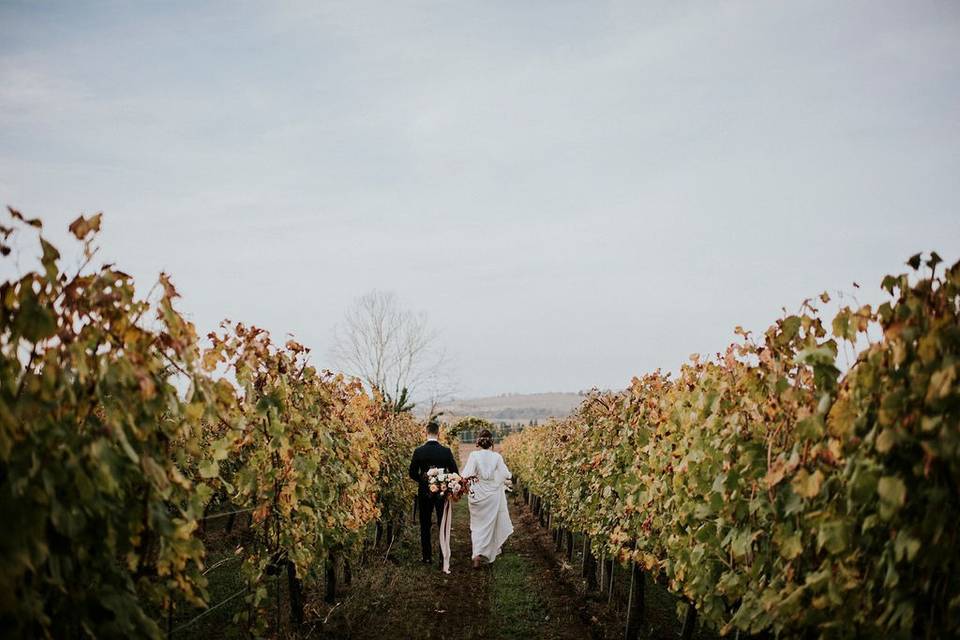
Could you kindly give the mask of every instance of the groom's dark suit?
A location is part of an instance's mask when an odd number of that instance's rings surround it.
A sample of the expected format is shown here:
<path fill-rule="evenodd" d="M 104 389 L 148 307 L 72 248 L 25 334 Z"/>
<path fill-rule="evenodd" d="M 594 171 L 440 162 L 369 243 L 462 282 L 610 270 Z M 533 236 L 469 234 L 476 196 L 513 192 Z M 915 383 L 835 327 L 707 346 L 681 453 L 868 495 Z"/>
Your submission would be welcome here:
<path fill-rule="evenodd" d="M 432 558 L 431 531 L 433 513 L 436 512 L 438 525 L 441 519 L 444 502 L 438 495 L 430 493 L 426 479 L 426 472 L 433 467 L 444 469 L 448 472 L 458 472 L 458 466 L 450 449 L 442 445 L 437 440 L 430 440 L 414 450 L 409 470 L 409 477 L 418 483 L 418 507 L 420 522 L 422 554 L 424 562 L 430 562 Z"/>

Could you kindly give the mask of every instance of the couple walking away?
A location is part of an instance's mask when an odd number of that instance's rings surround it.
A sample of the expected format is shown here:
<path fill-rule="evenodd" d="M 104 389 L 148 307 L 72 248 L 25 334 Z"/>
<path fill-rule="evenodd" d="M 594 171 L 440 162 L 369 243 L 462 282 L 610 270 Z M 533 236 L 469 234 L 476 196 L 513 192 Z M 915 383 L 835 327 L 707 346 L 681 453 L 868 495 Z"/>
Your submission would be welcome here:
<path fill-rule="evenodd" d="M 447 473 L 459 473 L 469 486 L 468 500 L 470 515 L 473 566 L 478 569 L 483 561 L 493 562 L 500 553 L 503 543 L 514 530 L 509 515 L 505 493 L 506 483 L 512 477 L 500 454 L 493 450 L 493 437 L 489 430 L 481 431 L 477 440 L 478 450 L 471 453 L 463 470 L 459 472 L 457 463 L 450 449 L 438 443 L 439 423 L 430 420 L 426 428 L 427 442 L 414 451 L 409 470 L 409 476 L 419 484 L 417 501 L 420 519 L 422 562 L 432 564 L 431 530 L 434 513 L 440 526 L 441 550 L 449 556 L 450 509 L 444 519 L 447 496 L 430 491 L 428 475 L 432 468 Z M 444 557 L 444 568 L 448 566 L 449 558 Z"/>

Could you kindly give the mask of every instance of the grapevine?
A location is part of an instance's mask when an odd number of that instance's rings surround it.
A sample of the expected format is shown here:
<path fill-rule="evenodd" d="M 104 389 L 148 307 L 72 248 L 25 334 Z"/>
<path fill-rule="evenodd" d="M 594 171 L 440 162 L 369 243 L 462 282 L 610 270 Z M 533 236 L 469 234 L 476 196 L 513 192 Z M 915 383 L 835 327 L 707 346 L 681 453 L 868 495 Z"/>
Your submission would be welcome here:
<path fill-rule="evenodd" d="M 267 576 L 285 566 L 293 581 L 307 586 L 320 580 L 334 555 L 347 559 L 359 553 L 370 525 L 381 517 L 398 518 L 413 494 L 403 463 L 422 431 L 410 414 L 386 412 L 379 396 L 368 394 L 358 380 L 311 367 L 308 349 L 291 339 L 279 346 L 260 328 L 226 322 L 203 340 L 175 308 L 178 292 L 165 273 L 146 296 L 138 296 L 132 277 L 111 265 L 91 269 L 101 216 L 80 217 L 69 227 L 81 245 L 85 262 L 73 275 L 63 272 L 59 251 L 42 236 L 42 223 L 10 210 L 10 226 L 0 226 L 0 253 L 7 255 L 18 236 L 39 235 L 40 267 L 0 286 L 0 506 L 9 528 L 0 550 L 0 631 L 11 636 L 163 637 L 161 621 L 183 606 L 203 611 L 209 604 L 204 573 L 225 565 L 207 566 L 202 526 L 212 510 L 249 516 L 249 528 L 234 551 L 245 588 L 229 597 L 247 600 L 240 620 L 251 633 L 268 633 Z"/>
<path fill-rule="evenodd" d="M 935 637 L 960 631 L 960 555 L 955 524 L 960 514 L 957 466 L 960 461 L 960 393 L 956 384 L 960 348 L 960 263 L 938 276 L 939 257 L 934 254 L 923 265 L 918 255 L 909 262 L 916 275 L 889 276 L 882 283 L 892 299 L 879 307 L 842 308 L 827 329 L 809 300 L 798 314 L 781 319 L 756 341 L 747 333 L 715 359 L 692 358 L 675 377 L 657 372 L 635 379 L 623 393 L 592 393 L 574 416 L 510 436 L 502 445 L 509 464 L 532 491 L 547 501 L 558 524 L 589 535 L 597 552 L 642 565 L 695 605 L 702 619 L 723 633 L 772 631 L 782 637 L 804 637 L 813 630 L 822 637 Z M 837 366 L 838 346 L 871 336 L 878 328 L 883 338 L 864 349 L 846 375 Z"/>

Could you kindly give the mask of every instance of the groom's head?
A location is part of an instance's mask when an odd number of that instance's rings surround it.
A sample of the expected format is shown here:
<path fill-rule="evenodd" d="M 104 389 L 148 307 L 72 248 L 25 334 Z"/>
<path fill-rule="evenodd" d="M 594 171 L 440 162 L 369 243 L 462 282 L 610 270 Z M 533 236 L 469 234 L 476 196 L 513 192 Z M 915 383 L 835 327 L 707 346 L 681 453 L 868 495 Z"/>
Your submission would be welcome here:
<path fill-rule="evenodd" d="M 435 419 L 431 419 L 426 426 L 426 433 L 428 437 L 438 437 L 440 429 L 439 422 Z"/>

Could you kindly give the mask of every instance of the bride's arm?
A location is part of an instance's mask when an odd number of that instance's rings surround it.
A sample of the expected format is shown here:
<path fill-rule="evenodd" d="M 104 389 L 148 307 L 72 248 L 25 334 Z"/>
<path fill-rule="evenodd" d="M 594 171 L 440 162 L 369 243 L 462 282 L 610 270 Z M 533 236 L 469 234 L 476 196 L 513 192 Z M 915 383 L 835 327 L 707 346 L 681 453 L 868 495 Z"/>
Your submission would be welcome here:
<path fill-rule="evenodd" d="M 506 465 L 505 462 L 500 454 L 498 454 L 497 469 L 497 473 L 499 478 L 503 481 L 507 480 L 512 479 L 512 474 Z"/>
<path fill-rule="evenodd" d="M 471 452 L 465 465 L 460 474 L 462 477 L 467 478 L 473 475 L 476 475 L 476 467 L 475 452 Z"/>

